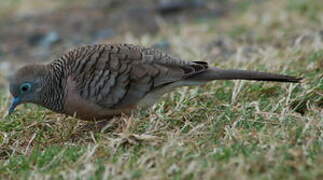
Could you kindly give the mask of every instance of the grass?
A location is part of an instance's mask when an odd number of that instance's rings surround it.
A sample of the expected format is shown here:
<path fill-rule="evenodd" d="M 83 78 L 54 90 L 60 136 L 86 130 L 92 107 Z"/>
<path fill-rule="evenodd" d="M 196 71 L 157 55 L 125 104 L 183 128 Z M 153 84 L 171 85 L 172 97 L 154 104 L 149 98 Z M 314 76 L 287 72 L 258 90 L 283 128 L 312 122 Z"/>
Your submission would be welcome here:
<path fill-rule="evenodd" d="M 226 19 L 193 24 L 162 24 L 162 32 L 154 36 L 145 36 L 138 38 L 128 35 L 122 38 L 123 41 L 149 46 L 155 42 L 166 39 L 171 44 L 173 53 L 188 59 L 210 59 L 210 63 L 226 68 L 252 69 L 276 72 L 304 77 L 304 81 L 300 84 L 271 83 L 236 81 L 217 81 L 201 87 L 185 87 L 171 93 L 149 110 L 142 110 L 130 117 L 121 117 L 115 125 L 107 128 L 104 132 L 96 131 L 85 131 L 81 129 L 86 123 L 70 117 L 65 117 L 33 105 L 21 106 L 12 117 L 3 117 L 0 122 L 0 179 L 216 179 L 323 179 L 323 72 L 323 39 L 319 32 L 323 22 L 322 6 L 315 6 L 299 0 L 294 5 L 292 1 L 283 2 L 275 0 L 249 6 L 247 11 L 238 11 L 229 15 Z M 204 45 L 218 38 L 222 38 L 234 52 L 226 61 L 215 61 L 220 55 L 215 47 L 208 48 Z M 8 96 L 2 92 L 0 115 L 4 116 L 8 102 Z M 250 52 L 241 51 L 246 47 L 254 49 Z"/>

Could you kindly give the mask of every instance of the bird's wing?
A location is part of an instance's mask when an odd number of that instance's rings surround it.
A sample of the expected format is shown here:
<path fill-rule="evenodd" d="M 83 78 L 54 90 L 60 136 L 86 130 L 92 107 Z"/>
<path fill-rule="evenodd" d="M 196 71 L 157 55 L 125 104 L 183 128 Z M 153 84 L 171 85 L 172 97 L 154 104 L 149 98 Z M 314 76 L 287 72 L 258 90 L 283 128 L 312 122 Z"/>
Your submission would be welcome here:
<path fill-rule="evenodd" d="M 83 47 L 72 51 L 66 55 L 71 61 L 70 69 L 73 80 L 77 85 L 81 97 L 104 108 L 125 108 L 129 106 L 134 106 L 150 92 L 178 81 L 182 80 L 187 77 L 197 73 L 203 72 L 207 68 L 207 63 L 196 61 L 191 62 L 182 60 L 168 55 L 158 50 L 130 45 L 125 44 L 121 45 L 100 45 Z"/>

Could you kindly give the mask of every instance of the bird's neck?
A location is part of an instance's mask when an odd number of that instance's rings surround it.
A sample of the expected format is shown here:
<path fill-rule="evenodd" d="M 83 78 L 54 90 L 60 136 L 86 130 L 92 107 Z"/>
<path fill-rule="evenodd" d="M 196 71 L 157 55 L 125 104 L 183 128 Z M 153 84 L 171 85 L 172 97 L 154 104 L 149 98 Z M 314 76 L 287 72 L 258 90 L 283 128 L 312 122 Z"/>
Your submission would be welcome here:
<path fill-rule="evenodd" d="M 44 80 L 44 85 L 41 99 L 42 99 L 41 105 L 53 111 L 58 112 L 63 112 L 64 107 L 65 89 L 66 77 L 67 75 L 62 64 L 58 63 L 54 61 L 55 62 L 47 65 L 46 66 L 48 72 L 46 77 L 44 77 L 43 82 Z"/>

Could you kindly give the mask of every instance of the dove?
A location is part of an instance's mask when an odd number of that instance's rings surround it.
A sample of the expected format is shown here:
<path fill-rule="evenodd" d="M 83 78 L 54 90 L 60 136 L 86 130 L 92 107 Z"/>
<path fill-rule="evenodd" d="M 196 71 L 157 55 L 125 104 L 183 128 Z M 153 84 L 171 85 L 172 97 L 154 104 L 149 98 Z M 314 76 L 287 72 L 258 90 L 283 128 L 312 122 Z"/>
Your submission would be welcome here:
<path fill-rule="evenodd" d="M 58 113 L 74 116 L 79 119 L 92 121 L 96 120 L 109 119 L 122 113 L 128 113 L 139 108 L 146 108 L 151 106 L 155 103 L 165 94 L 179 87 L 201 85 L 216 80 L 247 80 L 288 82 L 295 83 L 300 82 L 301 78 L 271 73 L 243 70 L 237 70 L 233 69 L 225 70 L 210 66 L 207 62 L 199 61 L 187 61 L 170 55 L 159 50 L 130 44 L 97 44 L 93 45 L 84 46 L 71 50 L 64 55 L 47 64 L 30 64 L 23 67 L 13 74 L 9 81 L 10 92 L 13 97 L 12 103 L 8 110 L 9 114 L 13 113 L 17 106 L 24 103 L 31 103 L 39 105 Z"/>

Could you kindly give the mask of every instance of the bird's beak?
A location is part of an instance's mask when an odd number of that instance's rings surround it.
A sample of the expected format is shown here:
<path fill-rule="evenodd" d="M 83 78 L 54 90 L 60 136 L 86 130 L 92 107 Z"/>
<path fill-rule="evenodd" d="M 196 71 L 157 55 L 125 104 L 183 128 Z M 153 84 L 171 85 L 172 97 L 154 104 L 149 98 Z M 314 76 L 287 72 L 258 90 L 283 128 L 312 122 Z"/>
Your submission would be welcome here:
<path fill-rule="evenodd" d="M 20 104 L 21 104 L 21 98 L 19 97 L 14 97 L 14 98 L 10 107 L 9 106 L 8 115 L 12 114 L 16 107 Z"/>

